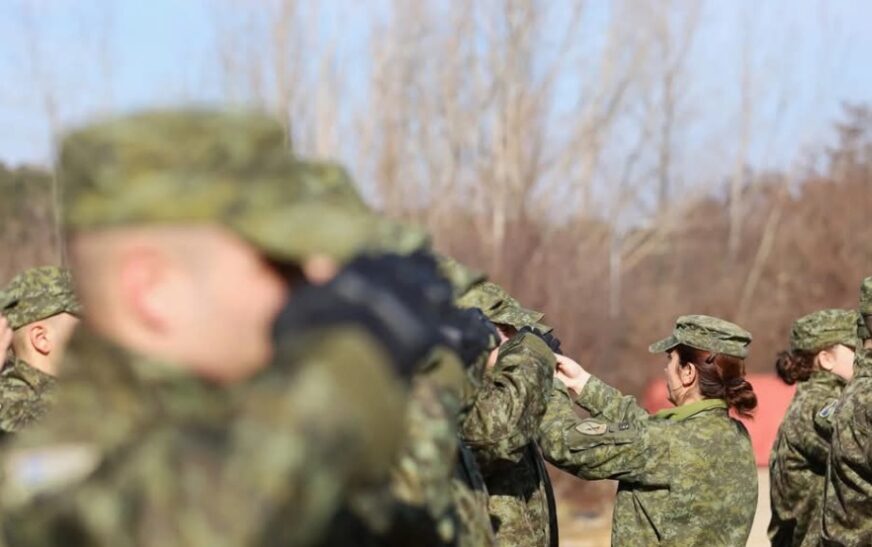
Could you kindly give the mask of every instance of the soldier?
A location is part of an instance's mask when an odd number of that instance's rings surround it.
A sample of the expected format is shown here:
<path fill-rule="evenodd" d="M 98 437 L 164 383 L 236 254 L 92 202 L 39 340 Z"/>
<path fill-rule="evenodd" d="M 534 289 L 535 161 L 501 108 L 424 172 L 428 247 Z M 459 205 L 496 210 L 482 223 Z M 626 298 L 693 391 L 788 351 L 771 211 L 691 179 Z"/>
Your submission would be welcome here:
<path fill-rule="evenodd" d="M 756 467 L 748 433 L 740 422 L 729 417 L 730 408 L 745 416 L 756 406 L 756 398 L 744 375 L 744 364 L 751 335 L 735 324 L 709 316 L 693 315 L 678 318 L 672 336 L 650 346 L 650 352 L 667 354 L 665 373 L 670 402 L 676 406 L 651 416 L 634 401 L 591 375 L 571 359 L 558 355 L 558 389 L 553 394 L 542 424 L 541 445 L 546 458 L 555 465 L 584 479 L 616 479 L 619 483 L 612 524 L 612 546 L 661 545 L 714 545 L 744 546 L 751 529 L 757 501 Z M 581 419 L 572 411 L 572 401 L 591 412 L 591 419 Z"/>
<path fill-rule="evenodd" d="M 355 261 L 329 283 L 330 267 L 360 249 L 371 233 L 372 219 L 315 199 L 308 190 L 309 168 L 287 156 L 281 124 L 260 115 L 198 111 L 168 111 L 135 115 L 89 126 L 64 138 L 58 168 L 64 187 L 66 225 L 86 321 L 72 340 L 61 372 L 65 383 L 52 416 L 14 438 L 2 455 L 0 497 L 3 538 L 11 545 L 304 545 L 314 542 L 349 489 L 383 481 L 400 443 L 404 391 L 395 378 L 430 351 L 432 328 L 414 309 L 426 307 L 422 291 L 409 283 L 393 294 L 378 273 L 406 275 L 375 258 Z M 386 311 L 400 310 L 405 324 L 379 324 Z M 290 292 L 291 299 L 275 324 L 280 351 L 274 357 L 273 324 Z M 391 305 L 370 310 L 361 294 Z"/>
<path fill-rule="evenodd" d="M 14 332 L 11 342 L 13 353 L 0 371 L 0 430 L 3 434 L 17 431 L 42 417 L 51 404 L 58 366 L 65 346 L 79 320 L 80 308 L 74 294 L 69 270 L 51 266 L 28 269 L 15 277 L 3 292 L 5 304 L 0 311 L 8 320 L 9 328 Z"/>
<path fill-rule="evenodd" d="M 483 473 L 489 494 L 488 505 L 498 544 L 525 546 L 557 545 L 558 536 L 553 491 L 536 439 L 552 386 L 555 364 L 555 358 L 549 340 L 557 350 L 560 344 L 552 337 L 546 338 L 531 327 L 538 324 L 544 315 L 524 308 L 495 283 L 485 281 L 475 285 L 457 300 L 460 307 L 477 307 L 499 328 L 500 344 L 484 361 L 486 369 L 475 372 L 477 387 L 469 396 L 461 426 L 462 439 L 472 451 Z"/>
<path fill-rule="evenodd" d="M 389 492 L 378 494 L 370 493 L 350 502 L 330 528 L 331 533 L 324 543 L 331 545 L 360 544 L 397 545 L 457 545 L 461 547 L 485 547 L 496 544 L 487 506 L 488 497 L 484 480 L 472 453 L 459 439 L 459 419 L 470 391 L 468 370 L 494 346 L 495 333 L 487 320 L 474 321 L 460 328 L 450 327 L 456 340 L 453 349 L 439 348 L 416 367 L 406 417 L 406 438 L 397 463 L 393 469 Z M 339 204 L 351 211 L 371 213 L 348 174 L 338 166 L 325 162 L 313 166 L 308 186 L 324 200 Z M 425 232 L 412 226 L 381 219 L 376 228 L 380 248 L 403 254 L 429 252 L 430 240 Z M 456 298 L 485 277 L 444 256 L 437 256 L 440 271 L 451 283 Z M 389 523 L 371 516 L 371 507 L 381 505 L 392 506 L 393 512 Z"/>
<path fill-rule="evenodd" d="M 854 363 L 853 377 L 844 390 L 831 416 L 832 434 L 823 504 L 821 537 L 823 545 L 856 546 L 872 544 L 872 443 L 872 350 L 872 337 L 870 331 L 872 312 L 872 277 L 866 277 L 861 286 L 859 311 L 863 319 L 859 323 L 858 334 L 864 345 L 857 350 Z"/>
<path fill-rule="evenodd" d="M 777 374 L 788 384 L 798 384 L 798 388 L 779 429 L 769 461 L 771 514 L 768 532 L 772 544 L 778 546 L 810 546 L 819 544 L 820 531 L 821 505 L 832 430 L 830 418 L 845 384 L 852 377 L 854 353 L 857 343 L 857 327 L 858 315 L 855 311 L 833 309 L 814 312 L 795 321 L 790 334 L 790 350 L 779 354 L 776 364 Z"/>
<path fill-rule="evenodd" d="M 550 385 L 554 367 L 553 354 L 540 343 L 532 341 L 538 335 L 559 349 L 559 341 L 550 334 L 551 328 L 537 323 L 543 315 L 525 310 L 499 287 L 486 281 L 485 276 L 444 255 L 439 255 L 440 271 L 451 283 L 460 307 L 481 307 L 499 313 L 490 319 L 510 321 L 502 326 L 505 332 L 535 326 L 536 333 L 525 333 L 500 350 L 495 342 L 481 355 L 466 356 L 467 372 L 459 410 L 444 411 L 456 406 L 457 384 L 446 390 L 444 381 L 439 383 L 444 414 L 454 414 L 464 442 L 448 443 L 443 434 L 450 427 L 435 417 L 436 408 L 413 394 L 409 420 L 410 442 L 400 463 L 403 499 L 430 500 L 423 503 L 431 514 L 446 506 L 436 500 L 445 496 L 444 486 L 452 485 L 452 507 L 445 515 L 454 515 L 459 545 L 490 545 L 494 542 L 491 524 L 497 529 L 496 543 L 524 545 L 556 545 L 558 537 L 553 493 L 543 460 L 533 440 L 548 395 L 526 387 L 541 384 L 545 388 Z M 416 228 L 396 223 L 379 223 L 381 240 L 399 253 L 429 248 L 429 237 Z M 348 177 L 335 173 L 324 179 L 323 192 L 357 210 L 369 210 Z M 459 452 L 453 481 L 438 480 L 445 472 L 445 458 L 449 445 Z M 422 420 L 426 413 L 414 409 L 420 405 L 430 408 L 429 420 Z M 485 373 L 489 352 L 492 356 L 491 364 L 495 374 Z M 481 467 L 489 467 L 489 479 L 483 479 Z M 493 483 L 496 495 L 488 496 L 488 483 Z M 432 450 L 437 438 L 444 451 Z"/>

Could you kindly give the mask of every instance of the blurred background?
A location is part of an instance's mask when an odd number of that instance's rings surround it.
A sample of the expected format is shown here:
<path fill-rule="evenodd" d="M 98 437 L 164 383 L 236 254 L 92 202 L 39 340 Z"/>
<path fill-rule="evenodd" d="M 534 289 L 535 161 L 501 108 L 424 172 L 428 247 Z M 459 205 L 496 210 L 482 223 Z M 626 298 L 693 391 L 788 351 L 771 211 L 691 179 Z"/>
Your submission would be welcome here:
<path fill-rule="evenodd" d="M 349 167 L 369 201 L 387 214 L 427 226 L 440 249 L 488 273 L 528 306 L 546 312 L 568 351 L 605 380 L 657 407 L 662 362 L 646 352 L 648 343 L 667 334 L 676 316 L 688 312 L 718 315 L 739 323 L 755 334 L 749 364 L 763 405 L 752 426 L 760 464 L 791 392 L 771 379 L 775 352 L 784 347 L 792 320 L 822 307 L 855 307 L 860 279 L 872 272 L 872 108 L 872 6 L 864 0 L 697 1 L 663 0 L 333 0 L 3 0 L 0 9 L 0 284 L 27 266 L 64 261 L 58 226 L 58 188 L 50 170 L 56 142 L 65 129 L 95 116 L 178 103 L 250 105 L 277 113 L 286 124 L 293 147 L 300 155 L 339 159 Z M 588 484 L 557 473 L 564 545 L 606 545 L 613 484 Z"/>

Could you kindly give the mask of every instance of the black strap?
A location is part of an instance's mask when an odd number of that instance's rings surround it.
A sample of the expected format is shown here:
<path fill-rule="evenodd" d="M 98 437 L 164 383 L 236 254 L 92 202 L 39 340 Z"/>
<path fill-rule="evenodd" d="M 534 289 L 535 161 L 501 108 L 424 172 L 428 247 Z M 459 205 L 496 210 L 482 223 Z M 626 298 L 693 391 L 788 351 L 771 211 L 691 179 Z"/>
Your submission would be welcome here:
<path fill-rule="evenodd" d="M 487 488 L 476 460 L 471 450 L 463 441 L 459 441 L 458 448 L 458 459 L 455 471 L 455 476 L 474 491 L 482 492 L 487 495 Z"/>
<path fill-rule="evenodd" d="M 545 466 L 544 459 L 538 446 L 535 442 L 531 442 L 528 446 L 531 456 L 536 463 L 537 471 L 542 485 L 545 492 L 548 514 L 549 526 L 549 541 L 548 545 L 551 547 L 558 547 L 559 543 L 559 535 L 556 505 L 556 501 L 552 484 L 549 475 Z"/>

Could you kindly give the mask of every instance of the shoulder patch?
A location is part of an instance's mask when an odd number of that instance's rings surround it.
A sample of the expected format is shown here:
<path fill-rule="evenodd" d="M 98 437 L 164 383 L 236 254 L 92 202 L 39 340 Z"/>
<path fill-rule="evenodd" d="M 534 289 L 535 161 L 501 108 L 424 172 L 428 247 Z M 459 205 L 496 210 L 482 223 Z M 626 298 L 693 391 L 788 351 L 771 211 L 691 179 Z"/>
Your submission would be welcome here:
<path fill-rule="evenodd" d="M 584 420 L 575 427 L 576 431 L 582 434 L 592 436 L 597 436 L 605 434 L 608 430 L 608 424 L 589 420 Z"/>
<path fill-rule="evenodd" d="M 81 443 L 69 443 L 36 448 L 14 450 L 8 453 L 3 463 L 5 475 L 5 486 L 15 493 L 17 498 L 23 501 L 43 493 L 58 489 L 82 480 L 95 471 L 102 460 L 101 454 L 96 445 Z"/>
<path fill-rule="evenodd" d="M 833 413 L 838 402 L 838 400 L 833 400 L 823 407 L 819 412 L 818 416 L 822 418 L 829 418 Z"/>

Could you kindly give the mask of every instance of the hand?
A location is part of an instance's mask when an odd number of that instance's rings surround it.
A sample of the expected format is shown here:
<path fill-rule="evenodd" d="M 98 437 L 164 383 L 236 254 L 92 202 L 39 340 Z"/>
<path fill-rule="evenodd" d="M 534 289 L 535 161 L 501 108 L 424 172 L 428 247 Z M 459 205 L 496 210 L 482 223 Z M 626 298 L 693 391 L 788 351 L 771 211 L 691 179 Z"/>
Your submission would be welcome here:
<path fill-rule="evenodd" d="M 580 364 L 570 358 L 563 355 L 555 355 L 557 362 L 555 377 L 560 380 L 577 396 L 581 393 L 591 376 Z"/>
<path fill-rule="evenodd" d="M 0 315 L 0 365 L 2 365 L 2 361 L 4 361 L 8 350 L 11 345 L 13 337 L 13 331 L 10 326 L 7 319 L 4 316 Z"/>
<path fill-rule="evenodd" d="M 323 285 L 308 285 L 296 290 L 276 320 L 274 335 L 278 347 L 313 329 L 343 325 L 354 325 L 366 331 L 382 345 L 391 358 L 391 363 L 400 377 L 409 379 L 414 373 L 426 354 L 433 348 L 444 343 L 440 331 L 446 311 L 453 308 L 451 287 L 438 273 L 435 260 L 424 254 L 417 253 L 407 256 L 390 254 L 358 257 L 348 264 L 329 282 Z"/>

